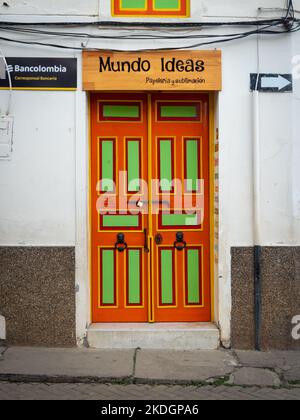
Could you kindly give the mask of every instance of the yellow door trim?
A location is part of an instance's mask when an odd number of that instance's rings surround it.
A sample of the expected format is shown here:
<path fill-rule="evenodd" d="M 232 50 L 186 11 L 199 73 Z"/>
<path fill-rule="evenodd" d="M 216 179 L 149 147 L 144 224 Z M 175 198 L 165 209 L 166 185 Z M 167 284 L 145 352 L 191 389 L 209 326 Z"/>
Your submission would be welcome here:
<path fill-rule="evenodd" d="M 149 228 L 148 236 L 150 244 L 150 248 L 151 252 L 148 255 L 148 299 L 149 303 L 148 314 L 148 323 L 155 323 L 154 314 L 154 289 L 152 279 L 153 270 L 154 270 L 153 263 L 154 265 L 153 256 L 153 236 L 152 217 L 150 216 L 148 219 L 148 230 Z M 148 131 L 148 184 L 149 204 L 149 215 L 153 215 L 152 214 L 152 187 L 149 188 L 150 183 L 152 179 L 152 95 L 148 94 Z"/>

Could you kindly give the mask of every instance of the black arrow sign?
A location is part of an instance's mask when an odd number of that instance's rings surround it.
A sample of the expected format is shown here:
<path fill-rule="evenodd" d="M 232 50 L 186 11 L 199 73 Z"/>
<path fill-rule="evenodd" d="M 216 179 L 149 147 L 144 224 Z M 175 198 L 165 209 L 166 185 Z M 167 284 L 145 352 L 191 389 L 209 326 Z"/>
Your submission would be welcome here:
<path fill-rule="evenodd" d="M 250 74 L 250 88 L 252 91 L 257 90 L 261 92 L 267 92 L 280 93 L 293 92 L 293 82 L 292 75 L 290 74 Z"/>

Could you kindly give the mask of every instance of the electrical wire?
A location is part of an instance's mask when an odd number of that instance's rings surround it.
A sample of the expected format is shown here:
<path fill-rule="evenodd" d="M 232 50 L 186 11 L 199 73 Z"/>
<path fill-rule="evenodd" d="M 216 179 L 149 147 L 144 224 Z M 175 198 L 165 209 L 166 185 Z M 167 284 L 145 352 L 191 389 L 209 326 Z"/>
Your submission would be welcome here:
<path fill-rule="evenodd" d="M 0 21 L 0 25 L 15 26 L 72 26 L 76 27 L 83 26 L 112 27 L 143 27 L 151 28 L 155 27 L 176 28 L 191 28 L 195 27 L 200 28 L 208 27 L 227 26 L 263 26 L 272 23 L 276 21 L 279 23 L 283 21 L 283 18 L 279 18 L 277 19 L 272 19 L 249 21 L 246 20 L 242 21 L 211 22 L 144 22 L 137 21 L 132 22 L 116 21 L 89 21 L 82 22 L 78 21 L 68 22 L 16 22 Z"/>
<path fill-rule="evenodd" d="M 287 0 L 287 10 L 286 15 L 284 21 L 285 26 L 289 29 L 292 29 L 294 20 L 295 20 L 295 14 L 293 2 L 292 0 Z"/>
<path fill-rule="evenodd" d="M 166 35 L 149 34 L 145 35 L 134 34 L 113 36 L 111 35 L 94 35 L 86 33 L 74 33 L 58 32 L 39 30 L 23 28 L 16 28 L 1 26 L 0 24 L 0 29 L 13 32 L 20 33 L 33 34 L 54 36 L 65 37 L 82 38 L 95 39 L 113 39 L 120 40 L 133 39 L 137 40 L 160 39 L 185 39 L 206 38 L 210 38 L 231 37 L 241 35 L 245 33 L 223 34 L 208 34 L 178 35 L 178 34 L 166 36 Z M 279 26 L 275 21 L 271 26 Z M 262 29 L 256 29 L 262 32 L 267 33 Z"/>
<path fill-rule="evenodd" d="M 262 28 L 246 32 L 227 35 L 201 35 L 177 36 L 167 37 L 163 36 L 154 38 L 154 39 L 195 39 L 199 37 L 204 39 L 213 38 L 218 38 L 211 41 L 203 42 L 195 44 L 177 47 L 157 48 L 159 49 L 145 48 L 131 51 L 135 52 L 162 50 L 173 50 L 188 49 L 197 47 L 223 43 L 243 39 L 256 34 L 273 35 L 279 35 L 285 33 L 294 32 L 300 30 L 300 24 L 295 27 L 291 30 L 287 28 L 283 30 L 271 30 L 271 28 L 279 27 L 277 23 L 266 26 Z M 28 41 L 17 39 L 13 39 L 1 36 L 0 35 L 0 40 L 7 42 L 28 45 L 33 45 L 57 48 L 62 49 L 84 51 L 93 51 L 102 50 L 105 48 L 86 48 L 45 42 L 33 41 Z M 131 36 L 123 37 L 117 36 L 119 37 L 109 37 L 109 39 L 122 40 L 122 39 L 131 40 L 129 39 L 139 40 L 138 37 L 131 38 Z M 123 50 L 106 48 L 106 50 L 118 52 Z M 59 32 L 54 36 L 61 36 Z M 103 38 L 99 36 L 98 39 Z M 153 38 L 148 38 L 152 40 Z"/>

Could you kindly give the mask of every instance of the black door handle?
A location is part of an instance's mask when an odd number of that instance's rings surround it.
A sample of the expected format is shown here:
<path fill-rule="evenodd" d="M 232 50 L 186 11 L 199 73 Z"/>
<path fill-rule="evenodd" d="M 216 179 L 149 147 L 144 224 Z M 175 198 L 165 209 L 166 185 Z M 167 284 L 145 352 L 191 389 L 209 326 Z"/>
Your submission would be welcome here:
<path fill-rule="evenodd" d="M 127 248 L 128 246 L 126 242 L 125 241 L 125 235 L 123 233 L 119 233 L 117 236 L 117 242 L 115 244 L 115 249 L 119 252 L 124 252 Z"/>
<path fill-rule="evenodd" d="M 163 238 L 161 234 L 157 234 L 155 237 L 155 242 L 157 245 L 161 245 L 163 241 Z"/>
<path fill-rule="evenodd" d="M 147 230 L 145 227 L 144 232 L 144 251 L 147 253 L 151 252 L 150 251 L 149 247 L 148 246 L 148 239 Z"/>
<path fill-rule="evenodd" d="M 174 243 L 174 247 L 179 251 L 181 251 L 185 249 L 187 245 L 186 241 L 184 241 L 184 234 L 181 232 L 177 232 L 176 235 L 176 241 Z"/>

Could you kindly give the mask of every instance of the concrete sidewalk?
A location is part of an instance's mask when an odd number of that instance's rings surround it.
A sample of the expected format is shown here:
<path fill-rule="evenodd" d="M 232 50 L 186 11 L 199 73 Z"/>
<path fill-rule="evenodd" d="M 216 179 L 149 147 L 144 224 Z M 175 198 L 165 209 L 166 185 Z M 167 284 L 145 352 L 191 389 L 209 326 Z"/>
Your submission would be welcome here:
<path fill-rule="evenodd" d="M 64 349 L 52 349 L 12 347 L 8 348 L 0 348 L 0 381 L 25 382 L 72 383 L 108 383 L 175 384 L 198 384 L 270 387 L 281 387 L 300 386 L 300 352 L 276 352 L 264 353 L 220 350 L 216 351 L 188 351 L 144 350 L 140 349 L 124 350 Z"/>

